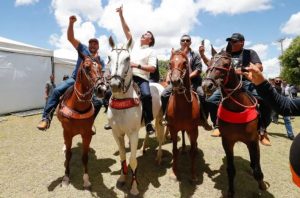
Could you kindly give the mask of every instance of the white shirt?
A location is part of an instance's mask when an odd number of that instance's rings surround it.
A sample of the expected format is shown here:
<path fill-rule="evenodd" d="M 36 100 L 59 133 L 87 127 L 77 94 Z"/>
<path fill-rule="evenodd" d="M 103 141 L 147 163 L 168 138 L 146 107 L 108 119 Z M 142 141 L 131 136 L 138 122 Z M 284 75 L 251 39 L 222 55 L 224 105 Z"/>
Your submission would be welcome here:
<path fill-rule="evenodd" d="M 156 57 L 153 49 L 146 45 L 141 46 L 139 41 L 138 43 L 133 42 L 131 45 L 131 49 L 132 49 L 130 56 L 130 61 L 136 64 L 143 65 L 153 66 L 156 67 Z M 136 76 L 140 77 L 146 80 L 149 80 L 150 72 L 142 70 L 143 69 L 133 68 L 133 75 Z"/>

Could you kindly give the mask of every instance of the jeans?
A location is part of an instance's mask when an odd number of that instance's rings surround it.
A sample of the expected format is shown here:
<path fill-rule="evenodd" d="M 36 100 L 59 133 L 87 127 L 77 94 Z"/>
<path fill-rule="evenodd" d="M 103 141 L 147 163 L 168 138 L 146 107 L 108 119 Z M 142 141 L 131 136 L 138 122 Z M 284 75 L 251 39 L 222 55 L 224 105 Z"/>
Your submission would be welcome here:
<path fill-rule="evenodd" d="M 142 105 L 143 109 L 143 114 L 145 122 L 145 126 L 150 123 L 153 119 L 152 104 L 152 97 L 151 95 L 149 81 L 146 80 L 137 76 L 133 76 L 133 81 L 139 86 L 141 94 Z"/>
<path fill-rule="evenodd" d="M 260 111 L 259 120 L 259 126 L 264 129 L 268 127 L 271 122 L 271 109 L 262 99 L 258 94 L 253 84 L 249 81 L 245 80 L 244 82 L 243 80 L 243 86 L 242 86 L 246 91 L 257 99 L 259 103 L 259 113 Z M 210 114 L 211 120 L 212 121 L 214 126 L 218 125 L 217 124 L 217 112 L 219 104 L 221 100 L 221 93 L 219 89 L 218 88 L 207 100 L 207 104 L 208 110 Z"/>
<path fill-rule="evenodd" d="M 293 137 L 294 135 L 292 127 L 291 122 L 290 116 L 284 116 L 283 118 L 284 120 L 285 126 L 287 133 L 288 137 Z"/>
<path fill-rule="evenodd" d="M 73 78 L 70 78 L 66 80 L 61 82 L 53 91 L 52 95 L 49 97 L 46 105 L 43 112 L 42 119 L 46 119 L 50 121 L 51 121 L 53 114 L 56 108 L 59 103 L 59 101 L 60 97 L 64 94 L 67 89 L 73 85 L 74 85 L 75 81 Z"/>
<path fill-rule="evenodd" d="M 208 112 L 205 107 L 206 107 L 205 95 L 201 86 L 195 87 L 197 86 L 193 86 L 193 90 L 196 90 L 196 92 L 199 98 L 200 102 L 200 110 L 202 109 L 206 117 L 208 116 Z M 166 110 L 170 95 L 171 95 L 172 91 L 172 86 L 170 83 L 164 90 L 162 93 L 161 98 L 163 114 L 165 114 Z M 200 117 L 202 117 L 202 115 L 200 112 Z"/>
<path fill-rule="evenodd" d="M 45 107 L 44 108 L 42 119 L 46 119 L 49 121 L 51 121 L 53 116 L 53 114 L 56 108 L 59 103 L 60 97 L 65 93 L 68 88 L 74 85 L 75 81 L 73 78 L 69 78 L 68 80 L 62 81 L 62 83 L 54 89 L 52 94 L 48 99 Z M 92 100 L 93 103 L 95 108 L 94 117 L 96 117 L 102 105 L 102 100 L 97 98 L 95 95 L 93 95 Z"/>

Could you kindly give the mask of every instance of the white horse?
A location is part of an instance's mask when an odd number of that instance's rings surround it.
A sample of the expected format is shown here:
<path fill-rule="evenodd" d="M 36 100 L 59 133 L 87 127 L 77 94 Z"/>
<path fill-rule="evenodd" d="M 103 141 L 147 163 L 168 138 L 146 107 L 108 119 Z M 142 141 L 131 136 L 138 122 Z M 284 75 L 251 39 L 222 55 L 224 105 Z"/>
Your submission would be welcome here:
<path fill-rule="evenodd" d="M 133 195 L 139 195 L 136 172 L 137 168 L 137 161 L 136 156 L 140 129 L 143 125 L 142 121 L 142 105 L 138 95 L 134 87 L 132 70 L 130 64 L 130 51 L 129 47 L 131 43 L 130 39 L 125 47 L 123 44 L 116 47 L 112 38 L 110 36 L 109 41 L 112 50 L 109 56 L 109 61 L 108 65 L 111 73 L 109 83 L 112 91 L 112 95 L 107 113 L 109 123 L 112 128 L 113 135 L 117 144 L 118 144 L 121 162 L 121 174 L 117 182 L 117 186 L 121 186 L 125 184 L 127 169 L 125 145 L 124 136 L 127 135 L 129 139 L 130 143 L 131 154 L 129 163 L 132 171 L 132 183 L 130 193 Z M 155 124 L 156 134 L 159 144 L 156 160 L 160 163 L 162 155 L 161 146 L 164 139 L 164 128 L 160 123 L 162 119 L 163 115 L 161 108 L 161 99 L 160 101 L 161 94 L 164 88 L 159 84 L 151 82 L 150 87 L 152 97 L 153 109 L 153 116 L 155 119 Z M 145 142 L 148 137 L 146 134 Z M 145 150 L 145 144 L 142 149 Z"/>

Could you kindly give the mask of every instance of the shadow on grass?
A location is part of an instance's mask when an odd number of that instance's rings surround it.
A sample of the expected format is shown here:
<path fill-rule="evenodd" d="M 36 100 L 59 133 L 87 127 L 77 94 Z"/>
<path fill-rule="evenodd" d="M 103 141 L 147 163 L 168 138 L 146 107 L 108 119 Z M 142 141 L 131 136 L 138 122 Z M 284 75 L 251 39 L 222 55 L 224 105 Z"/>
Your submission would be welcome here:
<path fill-rule="evenodd" d="M 267 133 L 271 136 L 272 136 L 276 137 L 274 136 L 281 137 L 288 139 L 287 135 L 282 133 L 279 133 L 269 132 Z"/>
<path fill-rule="evenodd" d="M 252 170 L 250 166 L 250 162 L 240 157 L 234 157 L 234 161 L 236 172 L 235 180 L 234 181 L 235 197 L 252 198 L 260 197 L 263 198 L 274 198 L 274 195 L 267 191 L 262 191 L 258 188 L 258 184 L 256 180 L 254 178 L 252 174 Z M 223 197 L 227 197 L 228 183 L 226 167 L 227 167 L 226 162 L 226 156 L 222 159 L 224 164 L 220 167 L 219 172 L 220 174 L 216 177 L 211 180 L 215 182 L 215 188 L 221 190 Z"/>
<path fill-rule="evenodd" d="M 88 165 L 90 181 L 92 185 L 90 193 L 94 196 L 99 197 L 106 195 L 106 197 L 117 197 L 116 193 L 114 192 L 114 188 L 108 188 L 104 185 L 103 180 L 101 173 L 106 173 L 111 171 L 109 167 L 116 163 L 116 161 L 110 158 L 101 159 L 97 159 L 96 152 L 91 147 L 89 154 L 89 158 Z M 77 147 L 72 147 L 72 156 L 70 164 L 70 185 L 73 185 L 76 189 L 80 190 L 84 190 L 83 187 L 83 166 L 81 158 L 82 150 L 82 144 L 78 142 Z M 51 182 L 51 183 L 48 187 L 48 191 L 53 191 L 56 187 L 61 186 L 62 177 L 60 177 Z"/>

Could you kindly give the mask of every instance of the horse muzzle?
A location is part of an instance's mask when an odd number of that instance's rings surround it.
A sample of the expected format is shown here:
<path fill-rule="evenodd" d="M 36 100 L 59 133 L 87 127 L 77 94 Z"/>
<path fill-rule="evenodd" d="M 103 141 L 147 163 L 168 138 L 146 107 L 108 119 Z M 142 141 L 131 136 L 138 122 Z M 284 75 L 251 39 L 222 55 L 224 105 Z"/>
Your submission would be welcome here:
<path fill-rule="evenodd" d="M 208 79 L 204 79 L 206 80 L 203 80 L 202 85 L 203 90 L 205 94 L 210 95 L 217 89 L 217 87 L 214 82 Z"/>
<path fill-rule="evenodd" d="M 114 93 L 121 92 L 122 90 L 122 83 L 120 79 L 118 78 L 112 78 L 110 82 L 111 91 Z"/>

